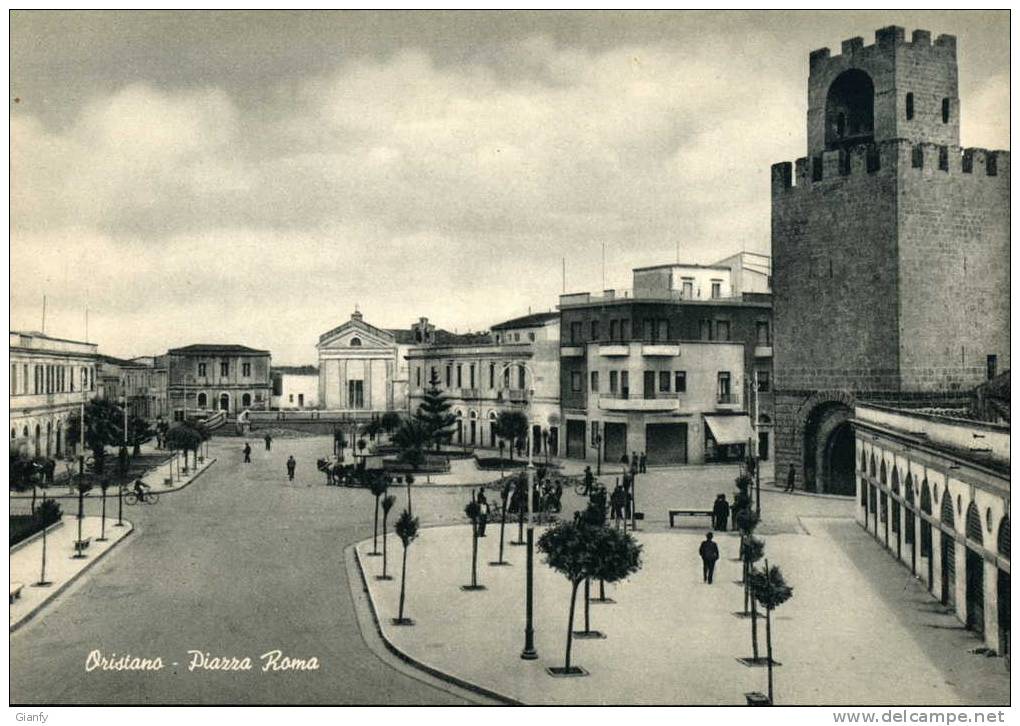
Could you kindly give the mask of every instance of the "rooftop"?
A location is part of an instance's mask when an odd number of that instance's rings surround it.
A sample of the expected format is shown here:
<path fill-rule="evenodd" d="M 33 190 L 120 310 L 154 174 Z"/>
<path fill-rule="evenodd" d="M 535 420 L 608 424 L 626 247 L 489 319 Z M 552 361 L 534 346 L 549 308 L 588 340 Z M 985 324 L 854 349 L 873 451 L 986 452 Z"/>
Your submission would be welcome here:
<path fill-rule="evenodd" d="M 536 313 L 512 319 L 492 326 L 493 331 L 500 330 L 517 329 L 534 327 L 544 325 L 559 318 L 561 314 L 557 311 L 546 312 Z"/>
<path fill-rule="evenodd" d="M 318 368 L 313 365 L 303 365 L 301 366 L 272 366 L 271 371 L 273 373 L 277 373 L 295 375 L 318 375 Z"/>
<path fill-rule="evenodd" d="M 171 349 L 167 352 L 170 354 L 183 355 L 199 355 L 206 354 L 210 355 L 221 354 L 250 355 L 269 355 L 269 351 L 254 349 L 246 346 L 235 344 L 193 344 L 187 346 Z"/>

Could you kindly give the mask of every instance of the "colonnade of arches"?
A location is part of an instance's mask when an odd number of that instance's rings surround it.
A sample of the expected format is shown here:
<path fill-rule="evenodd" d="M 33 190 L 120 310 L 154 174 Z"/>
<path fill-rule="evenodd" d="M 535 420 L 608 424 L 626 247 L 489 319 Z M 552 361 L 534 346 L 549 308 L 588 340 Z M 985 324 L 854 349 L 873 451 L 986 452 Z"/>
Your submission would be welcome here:
<path fill-rule="evenodd" d="M 989 648 L 1001 654 L 1007 646 L 1010 627 L 1010 572 L 1009 555 L 1010 527 L 1008 502 L 994 492 L 954 478 L 960 467 L 952 463 L 912 460 L 904 456 L 905 447 L 895 444 L 886 449 L 879 444 L 858 437 L 859 458 L 856 468 L 859 501 L 858 520 L 892 554 L 924 582 L 928 590 L 970 629 L 982 637 Z"/>
<path fill-rule="evenodd" d="M 489 410 L 483 418 L 478 411 L 473 409 L 455 408 L 453 412 L 456 420 L 453 441 L 456 445 L 498 448 L 499 438 L 496 434 L 495 426 L 498 415 L 497 410 Z M 532 454 L 559 456 L 559 428 L 555 426 L 544 427 L 531 423 Z"/>
<path fill-rule="evenodd" d="M 34 457 L 61 458 L 66 452 L 65 421 L 61 418 L 51 418 L 44 422 L 37 420 L 26 422 L 12 423 L 10 434 L 10 446 L 12 451 L 19 451 L 24 455 Z"/>

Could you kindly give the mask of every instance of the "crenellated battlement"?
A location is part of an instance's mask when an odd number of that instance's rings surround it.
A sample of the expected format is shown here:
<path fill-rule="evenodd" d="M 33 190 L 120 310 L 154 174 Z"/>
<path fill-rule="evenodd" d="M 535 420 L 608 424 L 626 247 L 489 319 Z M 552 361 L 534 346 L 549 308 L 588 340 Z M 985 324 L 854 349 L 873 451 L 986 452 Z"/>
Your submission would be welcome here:
<path fill-rule="evenodd" d="M 864 45 L 864 39 L 858 36 L 842 41 L 840 55 L 832 55 L 828 46 L 809 52 L 809 65 L 812 71 L 821 64 L 829 62 L 844 62 L 862 55 L 883 54 L 900 46 L 930 49 L 955 56 L 956 52 L 956 39 L 954 35 L 943 34 L 938 36 L 933 43 L 930 30 L 917 29 L 912 32 L 910 41 L 906 41 L 904 28 L 897 26 L 888 26 L 875 31 L 875 42 L 871 45 Z"/>
<path fill-rule="evenodd" d="M 1009 184 L 1010 166 L 1010 151 L 979 148 L 965 148 L 927 143 L 915 143 L 905 139 L 894 139 L 876 143 L 856 146 L 849 150 L 826 151 L 819 155 L 799 158 L 793 163 L 783 162 L 772 165 L 772 195 L 787 193 L 793 190 L 810 188 L 815 184 L 831 186 L 831 182 L 874 175 L 888 175 L 898 171 L 904 174 L 910 173 L 960 175 L 977 179 L 991 178 L 992 183 Z"/>

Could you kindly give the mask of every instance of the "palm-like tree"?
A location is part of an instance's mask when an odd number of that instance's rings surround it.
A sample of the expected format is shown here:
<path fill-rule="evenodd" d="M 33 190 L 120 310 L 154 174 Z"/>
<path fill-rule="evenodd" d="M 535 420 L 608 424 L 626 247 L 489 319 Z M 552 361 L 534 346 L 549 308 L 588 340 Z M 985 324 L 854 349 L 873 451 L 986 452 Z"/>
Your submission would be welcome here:
<path fill-rule="evenodd" d="M 392 580 L 393 578 L 387 574 L 387 518 L 396 500 L 394 495 L 387 494 L 381 501 L 382 511 L 383 509 L 382 526 L 383 552 L 383 571 L 381 576 L 377 576 L 377 580 Z"/>
<path fill-rule="evenodd" d="M 763 571 L 755 571 L 751 576 L 753 593 L 755 598 L 766 610 L 766 628 L 768 679 L 768 698 L 771 705 L 774 701 L 773 672 L 773 654 L 771 620 L 772 611 L 783 604 L 791 598 L 793 593 L 793 588 L 787 584 L 778 566 L 769 567 L 767 559 Z"/>
<path fill-rule="evenodd" d="M 398 617 L 391 622 L 396 625 L 413 625 L 413 621 L 404 617 L 407 554 L 409 546 L 418 535 L 419 527 L 419 520 L 412 516 L 409 510 L 404 510 L 395 525 L 395 531 L 403 546 L 402 563 L 401 588 L 399 600 Z"/>
<path fill-rule="evenodd" d="M 504 538 L 507 508 L 511 490 L 511 482 L 508 480 L 502 482 L 500 493 L 501 503 L 500 533 L 499 544 L 499 559 L 495 562 L 489 562 L 490 566 L 507 566 L 511 564 L 504 560 Z"/>

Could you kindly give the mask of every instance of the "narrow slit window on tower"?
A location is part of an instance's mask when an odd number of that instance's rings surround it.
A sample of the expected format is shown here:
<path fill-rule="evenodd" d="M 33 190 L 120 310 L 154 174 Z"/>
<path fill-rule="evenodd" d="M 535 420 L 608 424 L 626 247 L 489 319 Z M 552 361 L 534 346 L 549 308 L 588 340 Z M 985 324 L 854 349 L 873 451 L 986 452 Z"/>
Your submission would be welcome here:
<path fill-rule="evenodd" d="M 866 167 L 868 173 L 874 173 L 880 169 L 880 159 L 878 149 L 873 145 L 868 147 L 866 154 Z"/>
<path fill-rule="evenodd" d="M 950 98 L 942 98 L 942 121 L 944 124 L 949 122 L 950 114 Z"/>
<path fill-rule="evenodd" d="M 821 156 L 816 156 L 812 158 L 812 181 L 820 181 L 823 177 L 823 161 Z"/>
<path fill-rule="evenodd" d="M 948 147 L 944 146 L 939 147 L 939 169 L 943 171 L 948 171 L 949 167 L 948 156 Z"/>
<path fill-rule="evenodd" d="M 922 145 L 917 145 L 913 147 L 912 154 L 912 168 L 923 168 L 923 158 L 924 154 Z"/>
<path fill-rule="evenodd" d="M 989 154 L 986 158 L 986 175 L 991 176 L 997 176 L 997 156 L 994 154 Z"/>
<path fill-rule="evenodd" d="M 906 94 L 906 119 L 911 121 L 914 117 L 914 96 L 912 92 Z"/>

